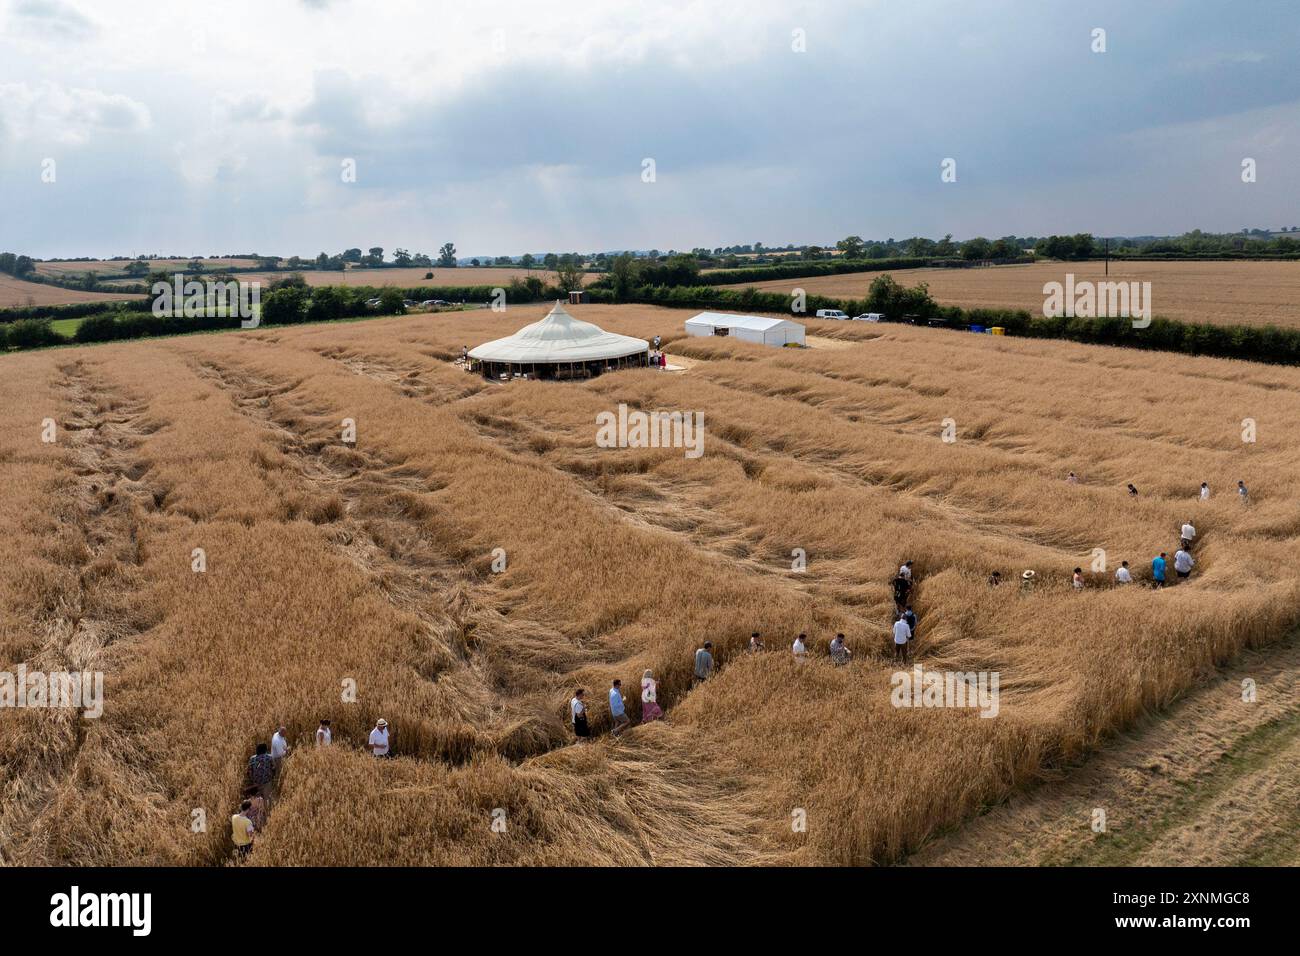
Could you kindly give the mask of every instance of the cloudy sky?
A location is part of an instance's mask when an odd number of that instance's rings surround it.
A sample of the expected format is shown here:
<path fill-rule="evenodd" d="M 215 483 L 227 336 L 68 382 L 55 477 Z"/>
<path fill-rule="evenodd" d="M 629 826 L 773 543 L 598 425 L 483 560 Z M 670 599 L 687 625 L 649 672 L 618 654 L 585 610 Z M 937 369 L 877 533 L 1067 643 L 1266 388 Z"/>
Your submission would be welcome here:
<path fill-rule="evenodd" d="M 0 0 L 0 249 L 50 256 L 255 252 L 305 255 L 373 245 L 431 253 L 451 239 L 463 255 L 832 241 L 850 233 L 872 238 L 1090 232 L 1128 235 L 1300 225 L 1300 19 L 1292 2 L 1000 0 L 603 0 L 586 3 L 539 0 L 225 0 L 219 5 L 181 0 Z M 1257 182 L 1242 183 L 1241 163 L 1256 160 Z M 941 182 L 941 163 L 956 160 L 956 182 Z M 1093 52 L 1096 28 L 1105 29 L 1105 53 Z M 654 182 L 642 179 L 646 158 L 654 161 Z"/>

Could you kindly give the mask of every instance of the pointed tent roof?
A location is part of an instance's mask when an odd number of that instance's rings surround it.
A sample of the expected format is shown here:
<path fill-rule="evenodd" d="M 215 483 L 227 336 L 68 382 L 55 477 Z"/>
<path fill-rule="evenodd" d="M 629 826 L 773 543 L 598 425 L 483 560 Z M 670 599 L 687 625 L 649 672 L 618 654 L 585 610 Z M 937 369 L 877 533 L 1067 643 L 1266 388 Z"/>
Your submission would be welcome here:
<path fill-rule="evenodd" d="M 469 357 L 478 360 L 519 364 L 534 363 L 564 363 L 614 359 L 648 351 L 649 343 L 645 340 L 604 331 L 596 325 L 573 318 L 558 300 L 552 310 L 541 320 L 526 326 L 510 336 L 485 343 L 469 351 Z"/>

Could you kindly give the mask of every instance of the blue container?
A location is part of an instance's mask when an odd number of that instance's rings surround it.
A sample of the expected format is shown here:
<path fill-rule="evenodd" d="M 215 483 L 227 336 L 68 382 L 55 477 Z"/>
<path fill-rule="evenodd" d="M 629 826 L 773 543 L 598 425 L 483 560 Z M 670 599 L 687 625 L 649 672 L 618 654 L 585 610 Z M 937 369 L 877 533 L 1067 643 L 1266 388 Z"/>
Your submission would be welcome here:
<path fill-rule="evenodd" d="M 986 331 L 985 327 L 978 325 L 971 325 L 968 330 L 974 333 L 983 333 Z"/>

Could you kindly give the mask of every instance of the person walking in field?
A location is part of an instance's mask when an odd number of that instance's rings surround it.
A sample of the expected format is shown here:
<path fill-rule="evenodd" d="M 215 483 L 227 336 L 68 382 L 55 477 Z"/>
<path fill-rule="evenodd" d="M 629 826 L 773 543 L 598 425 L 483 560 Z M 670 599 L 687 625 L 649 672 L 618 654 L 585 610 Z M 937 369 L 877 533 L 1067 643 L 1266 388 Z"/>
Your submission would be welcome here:
<path fill-rule="evenodd" d="M 326 718 L 321 720 L 315 735 L 316 746 L 330 746 L 332 743 L 332 736 L 331 723 L 330 719 Z"/>
<path fill-rule="evenodd" d="M 764 649 L 764 645 L 760 638 L 759 632 L 753 632 L 749 641 L 748 650 L 751 653 L 758 653 Z"/>
<path fill-rule="evenodd" d="M 918 619 L 913 609 L 913 607 L 909 602 L 901 618 L 907 623 L 909 630 L 909 640 L 915 640 L 917 635 L 918 627 Z"/>
<path fill-rule="evenodd" d="M 389 741 L 390 737 L 387 721 L 381 717 L 369 735 L 367 747 L 375 757 L 380 758 L 391 756 Z"/>
<path fill-rule="evenodd" d="M 710 641 L 706 641 L 703 646 L 696 651 L 694 659 L 694 682 L 702 682 L 711 677 L 714 667 L 714 660 L 711 650 L 713 645 Z"/>
<path fill-rule="evenodd" d="M 232 840 L 241 859 L 245 858 L 251 853 L 255 831 L 255 826 L 247 814 L 251 806 L 249 799 L 241 803 L 240 810 L 231 816 L 232 832 Z"/>
<path fill-rule="evenodd" d="M 1138 497 L 1139 493 L 1134 484 L 1130 483 L 1126 486 L 1130 497 Z"/>
<path fill-rule="evenodd" d="M 575 735 L 580 743 L 589 742 L 590 733 L 584 700 L 585 688 L 577 688 L 570 702 L 570 709 Z"/>
<path fill-rule="evenodd" d="M 1072 585 L 1075 590 L 1083 590 L 1085 586 L 1081 568 L 1077 566 L 1074 570 L 1072 578 Z"/>
<path fill-rule="evenodd" d="M 614 679 L 608 694 L 609 705 L 613 724 L 611 731 L 612 736 L 618 737 L 630 724 L 630 720 L 626 715 L 624 699 L 621 690 L 621 679 Z"/>
<path fill-rule="evenodd" d="M 1189 520 L 1182 525 L 1181 532 L 1181 547 L 1185 550 L 1189 550 L 1196 535 L 1196 530 Z"/>
<path fill-rule="evenodd" d="M 912 570 L 914 562 L 911 560 L 907 560 L 899 569 L 898 576 L 906 579 L 910 586 L 913 580 L 913 572 Z"/>
<path fill-rule="evenodd" d="M 1201 501 L 1209 500 L 1210 496 L 1210 488 L 1207 482 L 1202 482 L 1200 488 L 1199 497 Z"/>
<path fill-rule="evenodd" d="M 249 783 L 262 795 L 266 795 L 275 772 L 275 765 L 270 755 L 266 744 L 259 743 L 256 747 L 256 753 L 250 758 L 248 772 Z"/>
<path fill-rule="evenodd" d="M 905 619 L 900 614 L 893 626 L 894 657 L 896 661 L 908 662 L 908 644 L 911 639 L 912 631 Z"/>
<path fill-rule="evenodd" d="M 911 591 L 911 581 L 900 573 L 894 580 L 894 598 L 897 611 L 901 612 L 905 606 Z"/>
<path fill-rule="evenodd" d="M 245 815 L 251 820 L 256 830 L 260 831 L 264 828 L 267 817 L 266 800 L 260 796 L 256 787 L 250 786 L 244 789 L 243 798 L 244 802 L 249 805 Z"/>
<path fill-rule="evenodd" d="M 829 648 L 831 660 L 834 665 L 840 666 L 848 663 L 851 657 L 851 652 L 846 646 L 844 634 L 840 633 L 830 642 L 830 648 Z"/>
<path fill-rule="evenodd" d="M 1078 479 L 1076 475 L 1073 471 L 1070 471 L 1067 477 L 1067 483 L 1074 484 L 1078 484 Z"/>
<path fill-rule="evenodd" d="M 1157 590 L 1165 586 L 1166 572 L 1166 553 L 1162 552 L 1152 561 L 1153 585 Z"/>
<path fill-rule="evenodd" d="M 1243 481 L 1239 480 L 1237 483 L 1237 493 L 1242 504 L 1249 504 L 1249 498 L 1248 491 Z"/>
<path fill-rule="evenodd" d="M 801 662 L 806 659 L 806 634 L 802 633 L 795 639 L 792 648 L 793 654 L 796 660 Z"/>
<path fill-rule="evenodd" d="M 1190 553 L 1184 548 L 1175 553 L 1174 566 L 1176 574 L 1179 579 L 1185 579 L 1189 577 L 1195 562 Z"/>
<path fill-rule="evenodd" d="M 1128 563 L 1125 559 L 1115 573 L 1115 580 L 1117 584 L 1128 584 L 1132 583 L 1131 573 L 1129 569 Z"/>
<path fill-rule="evenodd" d="M 280 765 L 290 749 L 286 735 L 286 728 L 282 725 L 278 727 L 271 740 L 270 753 L 278 773 Z"/>
<path fill-rule="evenodd" d="M 641 683 L 642 723 L 648 723 L 663 716 L 663 712 L 657 701 L 657 685 L 650 669 L 645 669 Z"/>
<path fill-rule="evenodd" d="M 999 570 L 993 570 L 989 577 L 988 581 L 989 587 L 996 587 L 1001 584 L 1001 578 Z"/>

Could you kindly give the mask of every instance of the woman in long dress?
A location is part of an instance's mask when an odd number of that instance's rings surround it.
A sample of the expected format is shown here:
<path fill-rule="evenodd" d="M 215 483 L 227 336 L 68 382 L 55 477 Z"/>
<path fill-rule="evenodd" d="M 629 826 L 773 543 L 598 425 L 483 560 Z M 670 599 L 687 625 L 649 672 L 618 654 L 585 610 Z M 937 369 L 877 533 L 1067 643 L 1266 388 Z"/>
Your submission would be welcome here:
<path fill-rule="evenodd" d="M 651 669 L 644 670 L 641 684 L 642 722 L 646 723 L 662 717 L 663 712 L 657 701 L 657 684 L 653 678 Z"/>

